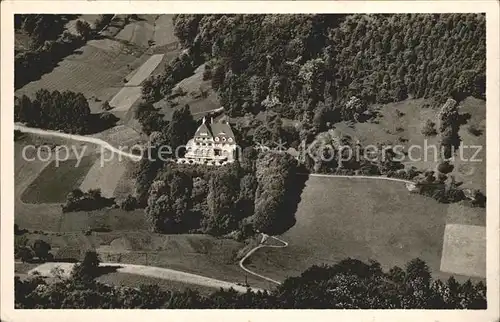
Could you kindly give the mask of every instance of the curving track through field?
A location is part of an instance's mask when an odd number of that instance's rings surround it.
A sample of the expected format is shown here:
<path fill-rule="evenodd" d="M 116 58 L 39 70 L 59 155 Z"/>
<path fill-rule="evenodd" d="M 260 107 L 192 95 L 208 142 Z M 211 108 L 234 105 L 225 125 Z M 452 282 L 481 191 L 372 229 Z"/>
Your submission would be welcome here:
<path fill-rule="evenodd" d="M 287 242 L 274 236 L 270 236 L 263 233 L 262 234 L 262 238 L 259 245 L 253 248 L 240 260 L 239 265 L 243 270 L 250 274 L 268 281 L 279 285 L 281 282 L 275 280 L 265 276 L 257 273 L 249 269 L 244 266 L 245 261 L 255 252 L 259 249 L 262 248 L 284 248 L 288 246 Z M 283 244 L 281 245 L 264 245 L 265 241 L 269 238 L 271 238 L 281 243 Z"/>

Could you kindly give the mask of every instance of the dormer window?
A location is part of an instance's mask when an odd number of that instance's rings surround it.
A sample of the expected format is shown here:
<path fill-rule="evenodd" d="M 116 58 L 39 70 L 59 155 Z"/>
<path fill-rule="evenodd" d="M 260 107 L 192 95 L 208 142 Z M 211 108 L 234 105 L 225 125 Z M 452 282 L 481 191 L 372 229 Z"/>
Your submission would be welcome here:
<path fill-rule="evenodd" d="M 224 138 L 223 136 L 222 141 L 225 142 L 226 140 L 225 136 Z"/>
<path fill-rule="evenodd" d="M 234 140 L 232 138 L 228 138 L 228 142 L 232 142 Z"/>
<path fill-rule="evenodd" d="M 219 137 L 215 137 L 215 141 L 218 142 L 219 142 Z"/>

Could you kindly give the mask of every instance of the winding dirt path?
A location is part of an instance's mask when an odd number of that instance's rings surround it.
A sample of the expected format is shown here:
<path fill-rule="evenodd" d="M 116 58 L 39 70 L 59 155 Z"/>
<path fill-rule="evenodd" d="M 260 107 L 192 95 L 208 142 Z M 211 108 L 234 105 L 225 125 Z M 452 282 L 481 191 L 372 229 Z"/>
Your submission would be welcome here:
<path fill-rule="evenodd" d="M 287 242 L 278 238 L 278 237 L 266 235 L 267 234 L 262 233 L 262 238 L 259 245 L 250 250 L 244 257 L 240 260 L 239 265 L 243 270 L 250 274 L 268 281 L 279 285 L 281 282 L 275 280 L 265 276 L 257 273 L 249 269 L 244 266 L 245 261 L 255 252 L 259 249 L 268 247 L 269 248 L 284 248 L 288 246 Z M 264 244 L 268 238 L 271 238 L 283 244 L 284 245 L 266 245 Z"/>

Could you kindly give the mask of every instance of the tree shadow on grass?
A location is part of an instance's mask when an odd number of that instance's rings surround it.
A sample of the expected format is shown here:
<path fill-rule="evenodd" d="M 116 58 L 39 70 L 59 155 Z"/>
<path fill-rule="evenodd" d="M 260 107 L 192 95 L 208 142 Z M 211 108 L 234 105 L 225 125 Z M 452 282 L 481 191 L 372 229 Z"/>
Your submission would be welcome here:
<path fill-rule="evenodd" d="M 89 125 L 87 129 L 86 134 L 93 134 L 101 132 L 115 126 L 120 119 L 110 112 L 104 112 L 100 113 L 90 114 L 88 122 Z"/>
<path fill-rule="evenodd" d="M 285 196 L 285 202 L 282 214 L 282 219 L 278 225 L 275 225 L 274 234 L 278 235 L 285 232 L 295 225 L 296 221 L 295 213 L 301 200 L 301 195 L 304 188 L 305 184 L 309 177 L 308 175 L 303 175 L 295 174 L 288 187 L 287 192 Z"/>
<path fill-rule="evenodd" d="M 15 68 L 14 82 L 16 90 L 31 82 L 39 80 L 43 77 L 42 76 L 51 72 L 68 56 L 73 55 L 81 55 L 83 52 L 80 48 L 85 45 L 85 41 L 76 41 L 73 43 L 64 43 L 58 46 L 60 48 L 47 52 L 40 52 L 34 51 L 27 53 L 22 56 L 15 59 L 15 64 L 17 68 Z"/>
<path fill-rule="evenodd" d="M 104 266 L 99 266 L 96 271 L 96 277 L 97 277 L 108 274 L 117 272 L 118 269 L 123 268 L 123 266 L 116 266 L 102 265 Z"/>

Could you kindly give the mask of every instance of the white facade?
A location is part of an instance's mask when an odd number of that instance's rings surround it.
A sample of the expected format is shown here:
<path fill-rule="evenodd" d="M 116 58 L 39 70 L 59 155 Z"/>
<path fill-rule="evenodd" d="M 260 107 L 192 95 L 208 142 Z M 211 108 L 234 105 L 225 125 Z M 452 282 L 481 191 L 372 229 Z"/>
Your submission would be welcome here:
<path fill-rule="evenodd" d="M 208 124 L 204 117 L 202 123 L 197 130 L 193 138 L 188 141 L 186 145 L 186 152 L 184 159 L 180 159 L 178 163 L 183 163 L 217 165 L 222 165 L 234 162 L 236 155 L 236 144 L 234 134 L 228 122 L 224 120 L 213 122 L 213 120 Z"/>

